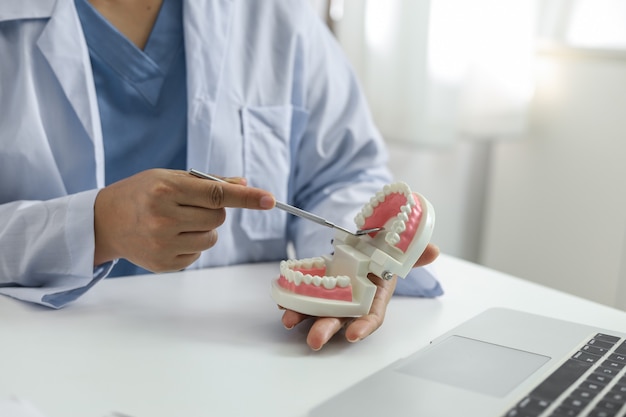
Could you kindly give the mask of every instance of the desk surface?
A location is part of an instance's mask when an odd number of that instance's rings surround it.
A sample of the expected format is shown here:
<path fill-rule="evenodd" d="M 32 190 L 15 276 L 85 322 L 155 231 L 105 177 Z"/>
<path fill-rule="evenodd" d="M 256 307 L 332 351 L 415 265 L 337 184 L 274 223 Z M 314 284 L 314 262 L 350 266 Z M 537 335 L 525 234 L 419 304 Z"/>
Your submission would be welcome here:
<path fill-rule="evenodd" d="M 305 344 L 306 326 L 287 331 L 280 323 L 281 314 L 269 296 L 270 282 L 278 271 L 278 264 L 260 264 L 158 275 L 105 280 L 74 304 L 56 311 L 0 297 L 0 398 L 17 396 L 33 404 L 47 417 L 104 417 L 116 412 L 133 417 L 280 416 L 291 417 L 306 416 L 309 409 L 367 375 L 429 343 L 432 339 L 472 316 L 490 307 L 503 306 L 612 329 L 623 329 L 626 324 L 626 313 L 531 283 L 447 256 L 441 255 L 435 266 L 446 293 L 438 299 L 394 297 L 389 307 L 385 324 L 371 337 L 352 345 L 339 337 L 319 352 L 313 352 Z"/>

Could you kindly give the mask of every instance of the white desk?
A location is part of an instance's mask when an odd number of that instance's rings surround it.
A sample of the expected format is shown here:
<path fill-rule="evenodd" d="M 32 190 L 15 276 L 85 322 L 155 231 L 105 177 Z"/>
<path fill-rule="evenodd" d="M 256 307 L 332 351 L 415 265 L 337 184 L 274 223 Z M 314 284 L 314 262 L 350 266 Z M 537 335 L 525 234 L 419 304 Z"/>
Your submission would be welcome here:
<path fill-rule="evenodd" d="M 0 296 L 0 399 L 15 395 L 30 402 L 48 417 L 104 417 L 115 411 L 134 417 L 267 416 L 304 417 L 310 408 L 356 381 L 420 347 L 457 324 L 489 307 L 504 306 L 614 329 L 626 328 L 626 312 L 603 306 L 446 256 L 441 256 L 436 267 L 446 294 L 438 299 L 394 298 L 389 307 L 385 324 L 373 335 L 356 345 L 337 338 L 318 353 L 305 346 L 306 326 L 286 331 L 280 321 L 281 314 L 269 296 L 270 281 L 278 272 L 278 263 L 251 265 L 161 275 L 106 280 L 73 305 L 57 311 L 26 304 Z"/>

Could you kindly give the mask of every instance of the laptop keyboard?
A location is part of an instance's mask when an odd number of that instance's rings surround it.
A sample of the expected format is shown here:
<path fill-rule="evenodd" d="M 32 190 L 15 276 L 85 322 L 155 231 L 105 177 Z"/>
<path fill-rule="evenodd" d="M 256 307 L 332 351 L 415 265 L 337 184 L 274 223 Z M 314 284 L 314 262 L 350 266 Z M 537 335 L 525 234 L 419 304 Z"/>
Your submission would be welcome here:
<path fill-rule="evenodd" d="M 626 342 L 619 337 L 606 334 L 596 334 L 571 357 L 550 375 L 515 406 L 506 413 L 505 417 L 626 417 Z"/>

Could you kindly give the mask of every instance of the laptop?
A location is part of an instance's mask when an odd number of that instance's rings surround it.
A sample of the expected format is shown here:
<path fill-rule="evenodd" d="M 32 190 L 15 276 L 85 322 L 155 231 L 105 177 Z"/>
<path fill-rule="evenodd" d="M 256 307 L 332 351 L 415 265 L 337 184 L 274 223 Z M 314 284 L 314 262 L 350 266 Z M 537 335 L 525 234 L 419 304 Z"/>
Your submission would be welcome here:
<path fill-rule="evenodd" d="M 387 366 L 319 405 L 310 412 L 310 417 L 357 416 L 422 417 L 479 417 L 578 416 L 605 417 L 626 415 L 626 333 L 606 330 L 503 308 L 492 308 L 476 316 L 436 339 L 428 346 Z"/>

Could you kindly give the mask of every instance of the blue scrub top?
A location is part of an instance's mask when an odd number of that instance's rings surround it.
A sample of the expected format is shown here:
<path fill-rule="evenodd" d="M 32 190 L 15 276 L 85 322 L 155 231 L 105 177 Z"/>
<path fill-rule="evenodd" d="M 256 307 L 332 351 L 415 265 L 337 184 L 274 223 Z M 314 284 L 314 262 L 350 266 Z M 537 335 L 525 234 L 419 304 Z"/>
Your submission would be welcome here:
<path fill-rule="evenodd" d="M 105 155 L 105 177 L 107 185 L 151 168 L 186 169 L 187 131 L 186 123 L 187 111 L 186 73 L 182 17 L 182 2 L 175 0 L 165 0 L 144 50 L 138 48 L 113 26 L 85 0 L 75 0 L 89 50 L 102 126 Z M 108 276 L 132 275 L 149 272 L 122 259 L 116 265 Z"/>

